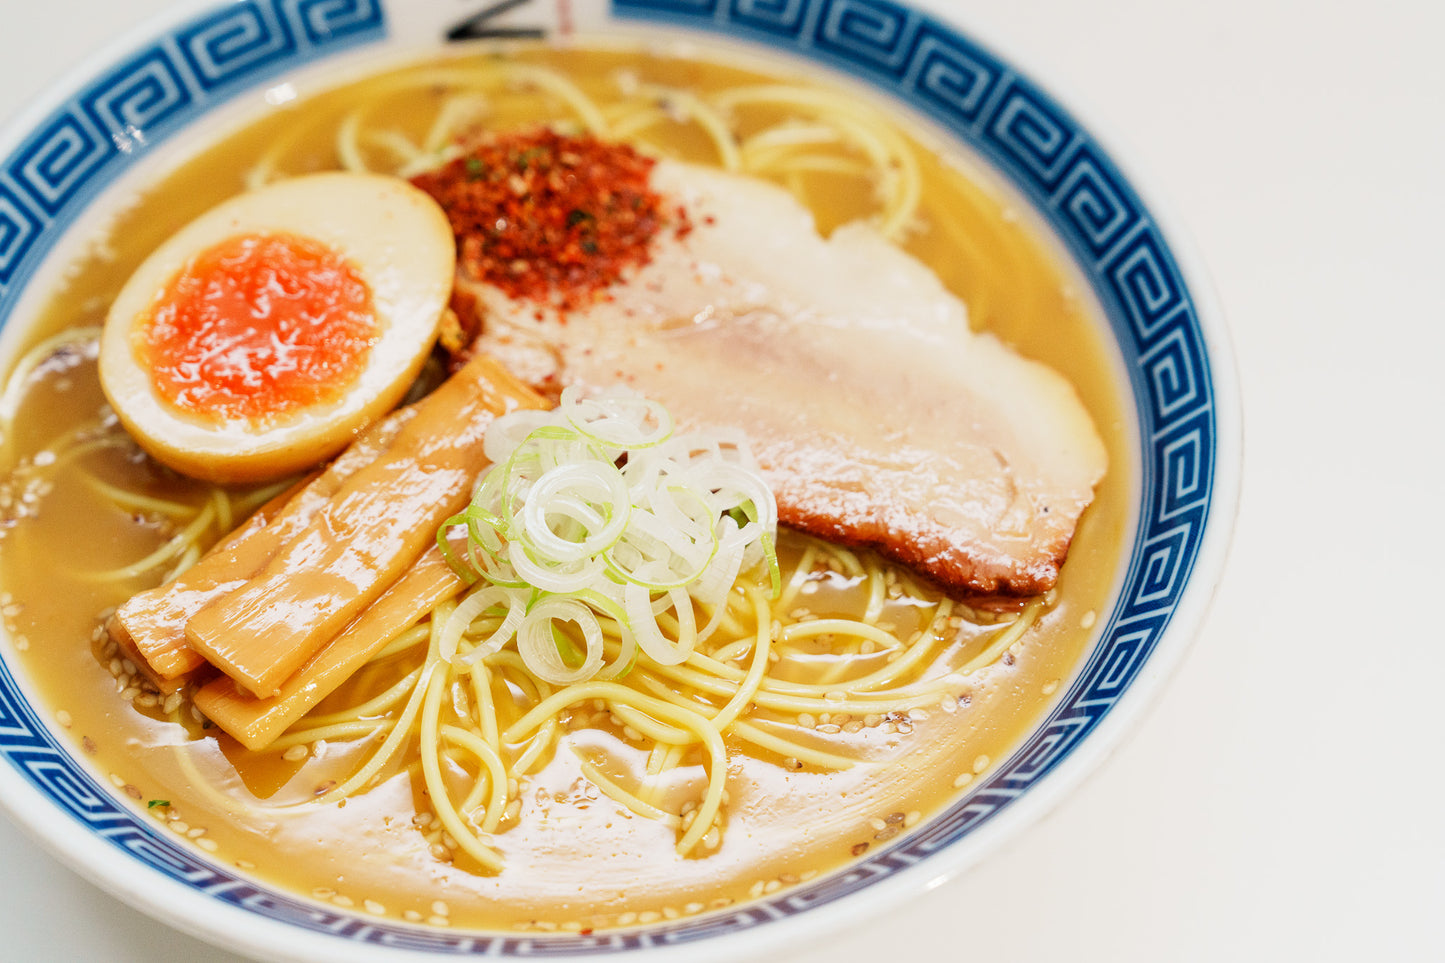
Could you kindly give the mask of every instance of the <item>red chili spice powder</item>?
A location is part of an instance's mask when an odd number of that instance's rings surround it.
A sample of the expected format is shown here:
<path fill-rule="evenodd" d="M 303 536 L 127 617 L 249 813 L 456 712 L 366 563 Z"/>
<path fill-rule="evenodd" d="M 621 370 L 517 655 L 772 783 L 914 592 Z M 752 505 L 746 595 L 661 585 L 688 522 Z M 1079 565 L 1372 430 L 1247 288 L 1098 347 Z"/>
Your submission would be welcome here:
<path fill-rule="evenodd" d="M 607 287 L 650 260 L 649 245 L 657 232 L 670 226 L 680 238 L 693 229 L 683 208 L 665 212 L 663 199 L 647 185 L 654 162 L 625 144 L 606 143 L 591 136 L 569 136 L 544 128 L 495 135 L 478 143 L 463 157 L 414 178 L 413 183 L 437 200 L 447 213 L 458 240 L 458 257 L 464 271 L 515 298 L 553 306 L 562 313 L 591 304 Z"/>

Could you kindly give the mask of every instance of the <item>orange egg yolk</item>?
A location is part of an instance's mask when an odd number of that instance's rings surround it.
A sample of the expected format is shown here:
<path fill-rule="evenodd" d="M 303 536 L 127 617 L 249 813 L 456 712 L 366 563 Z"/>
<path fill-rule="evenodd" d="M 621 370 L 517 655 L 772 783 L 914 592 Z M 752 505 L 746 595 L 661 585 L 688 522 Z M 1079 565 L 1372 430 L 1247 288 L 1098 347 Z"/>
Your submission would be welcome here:
<path fill-rule="evenodd" d="M 355 265 L 334 249 L 318 241 L 290 234 L 238 235 L 197 254 L 166 287 L 137 328 L 137 346 L 160 396 L 180 411 L 211 420 L 269 421 L 307 407 L 337 401 L 362 373 L 380 332 L 370 288 Z"/>

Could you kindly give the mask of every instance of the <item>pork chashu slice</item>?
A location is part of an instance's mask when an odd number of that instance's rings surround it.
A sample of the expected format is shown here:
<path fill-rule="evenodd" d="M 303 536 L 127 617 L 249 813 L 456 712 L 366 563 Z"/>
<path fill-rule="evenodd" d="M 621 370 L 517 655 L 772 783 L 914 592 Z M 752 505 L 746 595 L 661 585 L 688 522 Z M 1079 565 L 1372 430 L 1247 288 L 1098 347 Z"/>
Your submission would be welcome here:
<path fill-rule="evenodd" d="M 860 223 L 820 238 L 810 213 L 784 191 L 764 182 L 674 162 L 659 162 L 652 172 L 652 187 L 686 210 L 694 228 L 682 238 L 666 229 L 655 239 L 651 262 L 593 306 L 562 317 L 463 275 L 463 298 L 481 316 L 478 347 L 498 357 L 523 380 L 547 392 L 575 382 L 594 389 L 621 382 L 666 405 L 681 425 L 737 428 L 745 431 L 775 493 L 782 523 L 836 542 L 873 548 L 968 596 L 1029 596 L 1054 584 L 1076 525 L 1107 465 L 1103 443 L 1071 385 L 1052 369 L 1018 355 L 991 335 L 969 332 L 965 306 L 922 264 Z"/>

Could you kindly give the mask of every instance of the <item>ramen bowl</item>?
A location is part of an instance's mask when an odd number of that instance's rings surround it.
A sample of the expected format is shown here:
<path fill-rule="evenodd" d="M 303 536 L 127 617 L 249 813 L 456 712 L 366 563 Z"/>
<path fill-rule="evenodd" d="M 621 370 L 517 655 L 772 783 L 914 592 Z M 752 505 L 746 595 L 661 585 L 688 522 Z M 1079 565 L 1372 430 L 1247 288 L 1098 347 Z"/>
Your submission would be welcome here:
<path fill-rule="evenodd" d="M 188 4 L 82 70 L 0 133 L 0 350 L 8 372 L 30 338 L 26 329 L 76 254 L 138 185 L 271 104 L 279 108 L 320 77 L 355 77 L 471 44 L 523 40 L 570 44 L 592 35 L 620 43 L 692 45 L 810 75 L 876 100 L 987 173 L 1055 250 L 1095 317 L 1121 403 L 1127 451 L 1110 470 L 1123 473 L 1128 505 L 1107 601 L 1089 617 L 1087 646 L 1007 752 L 984 762 L 941 809 L 886 836 L 835 869 L 738 904 L 587 932 L 473 931 L 400 919 L 284 888 L 169 829 L 96 764 L 42 696 L 27 666 L 26 640 L 10 632 L 0 643 L 0 797 L 9 816 L 80 873 L 148 914 L 219 944 L 266 959 L 358 960 L 470 955 L 587 959 L 631 952 L 652 959 L 718 959 L 774 949 L 879 910 L 968 867 L 1057 802 L 1128 733 L 1199 627 L 1224 559 L 1236 498 L 1239 426 L 1227 339 L 1196 261 L 1136 175 L 1077 113 L 964 27 L 882 0 L 617 0 L 611 3 L 499 4 L 462 12 L 447 2 L 249 2 Z"/>

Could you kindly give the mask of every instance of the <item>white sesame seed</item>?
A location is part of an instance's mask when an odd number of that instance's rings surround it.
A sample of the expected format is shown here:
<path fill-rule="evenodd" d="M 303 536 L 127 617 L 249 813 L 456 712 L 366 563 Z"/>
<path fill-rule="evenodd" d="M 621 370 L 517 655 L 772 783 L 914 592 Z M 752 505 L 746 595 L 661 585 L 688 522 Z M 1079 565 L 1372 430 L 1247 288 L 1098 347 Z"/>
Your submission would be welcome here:
<path fill-rule="evenodd" d="M 448 904 L 440 900 L 436 900 L 431 905 L 431 909 L 433 914 L 441 916 L 449 916 L 449 908 Z"/>
<path fill-rule="evenodd" d="M 363 904 L 366 911 L 374 915 L 385 915 L 385 906 L 376 901 L 371 899 L 366 899 Z"/>
<path fill-rule="evenodd" d="M 1091 609 L 1084 614 L 1080 622 L 1080 627 L 1086 630 L 1091 628 L 1096 624 L 1097 618 L 1097 612 Z"/>
<path fill-rule="evenodd" d="M 298 761 L 306 758 L 309 752 L 308 747 L 302 743 L 288 748 L 282 753 L 282 758 L 287 761 Z"/>
<path fill-rule="evenodd" d="M 971 772 L 965 772 L 956 777 L 953 783 L 955 788 L 960 788 L 966 785 L 973 780 L 974 776 Z"/>
<path fill-rule="evenodd" d="M 981 754 L 975 758 L 972 767 L 974 774 L 982 773 L 987 768 L 990 763 L 989 755 Z"/>
<path fill-rule="evenodd" d="M 1056 679 L 1048 682 L 1043 686 L 1042 691 L 1044 695 L 1050 695 L 1057 690 L 1060 681 Z"/>
<path fill-rule="evenodd" d="M 56 715 L 57 722 L 63 727 L 69 729 L 73 724 L 73 719 L 70 713 L 64 710 L 59 710 Z"/>

